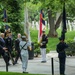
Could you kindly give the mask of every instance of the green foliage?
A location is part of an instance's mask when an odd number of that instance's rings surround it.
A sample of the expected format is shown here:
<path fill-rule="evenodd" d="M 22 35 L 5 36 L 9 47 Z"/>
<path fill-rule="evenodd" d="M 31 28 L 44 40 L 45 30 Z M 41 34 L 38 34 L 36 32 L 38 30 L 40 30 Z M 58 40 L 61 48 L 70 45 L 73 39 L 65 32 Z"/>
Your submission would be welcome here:
<path fill-rule="evenodd" d="M 39 2 L 36 4 L 31 3 L 34 1 L 30 1 L 32 2 L 27 2 L 26 5 L 29 11 L 28 14 L 29 12 L 29 18 L 30 16 L 29 20 L 32 21 L 36 20 L 37 22 L 39 19 L 39 9 L 41 5 L 41 3 Z M 31 7 L 31 8 L 30 9 L 30 7 Z M 35 9 L 35 7 L 36 7 L 36 8 Z"/>
<path fill-rule="evenodd" d="M 47 48 L 50 50 L 55 50 L 56 48 L 57 43 L 59 42 L 58 38 L 48 38 L 48 43 Z"/>
<path fill-rule="evenodd" d="M 10 26 L 12 31 L 14 35 L 17 35 L 17 33 L 23 33 L 24 32 L 23 29 L 23 25 L 20 23 L 22 22 L 24 17 L 23 17 L 22 13 L 23 15 L 22 9 L 23 11 L 22 4 L 19 3 L 23 3 L 23 1 L 19 2 L 21 0 L 9 0 L 11 1 L 7 0 L 6 1 L 2 1 L 0 2 L 1 6 L 0 8 L 1 8 L 0 12 L 1 11 L 0 13 L 2 17 L 0 18 L 2 22 L 3 18 L 3 12 L 5 8 L 7 11 L 7 15 L 8 23 L 10 23 Z M 1 26 L 1 28 L 4 28 L 2 26 Z M 2 29 L 0 29 L 2 30 L 4 29 Z"/>
<path fill-rule="evenodd" d="M 75 15 L 75 11 L 74 13 L 75 7 L 75 3 L 74 5 L 75 1 L 75 0 L 32 0 L 33 5 L 34 4 L 38 4 L 40 1 L 41 5 L 39 8 L 41 9 L 42 8 L 46 9 L 46 13 L 48 10 L 51 10 L 53 14 L 51 15 L 55 15 L 57 13 L 61 13 L 62 12 L 64 3 L 65 3 L 66 12 L 67 16 L 72 18 L 74 21 L 75 17 L 74 19 Z"/>
<path fill-rule="evenodd" d="M 66 49 L 66 53 L 69 57 L 69 54 L 71 56 L 75 56 L 75 42 L 71 39 L 66 41 L 68 42 L 67 43 L 69 47 Z"/>
<path fill-rule="evenodd" d="M 18 54 L 17 53 L 14 49 L 11 53 L 11 56 L 14 57 Z"/>
<path fill-rule="evenodd" d="M 75 11 L 74 13 L 75 7 L 75 3 L 74 5 L 75 1 L 75 0 L 67 0 L 66 3 L 66 8 L 67 14 L 69 17 L 74 18 L 75 16 Z M 73 19 L 73 20 L 74 20 L 75 19 Z"/>
<path fill-rule="evenodd" d="M 37 55 L 40 54 L 40 50 L 38 42 L 38 31 L 36 30 L 32 30 L 31 28 L 30 32 L 31 30 L 30 35 L 31 33 L 31 39 L 34 44 L 34 50 L 35 56 L 39 56 Z"/>
<path fill-rule="evenodd" d="M 12 0 L 14 1 L 9 1 L 8 4 L 11 8 L 9 12 L 8 11 L 9 15 L 8 14 L 9 19 L 8 17 L 8 22 L 11 22 L 11 27 L 13 32 L 17 33 L 21 33 L 22 29 L 20 28 L 23 28 L 21 24 L 22 18 L 22 17 L 20 12 L 21 8 L 19 4 L 16 0 Z"/>
<path fill-rule="evenodd" d="M 34 56 L 37 57 L 38 55 L 39 53 L 40 55 L 40 46 L 39 45 L 35 40 L 34 45 Z"/>
<path fill-rule="evenodd" d="M 66 35 L 66 39 L 74 39 L 75 35 L 75 31 L 67 31 Z"/>
<path fill-rule="evenodd" d="M 4 32 L 4 25 L 1 21 L 0 26 L 0 32 Z"/>

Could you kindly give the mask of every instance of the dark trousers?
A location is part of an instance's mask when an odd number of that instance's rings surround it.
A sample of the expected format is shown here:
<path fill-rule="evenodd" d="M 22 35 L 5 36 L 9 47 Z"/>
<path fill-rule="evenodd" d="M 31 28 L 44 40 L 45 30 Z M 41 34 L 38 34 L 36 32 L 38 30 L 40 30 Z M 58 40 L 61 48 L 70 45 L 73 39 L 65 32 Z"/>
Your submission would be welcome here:
<path fill-rule="evenodd" d="M 9 56 L 8 63 L 11 58 L 12 63 L 13 65 L 14 61 L 13 57 L 11 53 L 13 51 L 9 50 L 8 54 Z"/>
<path fill-rule="evenodd" d="M 22 60 L 20 52 L 17 52 L 17 55 L 16 55 L 14 63 L 16 64 L 20 56 L 20 58 L 21 62 Z"/>
<path fill-rule="evenodd" d="M 65 57 L 63 58 L 59 58 L 59 65 L 60 67 L 59 66 L 60 71 L 60 75 L 65 75 L 65 64 L 66 58 Z"/>
<path fill-rule="evenodd" d="M 6 64 L 8 65 L 9 63 L 8 64 L 9 59 L 8 52 L 4 53 L 1 54 Z"/>

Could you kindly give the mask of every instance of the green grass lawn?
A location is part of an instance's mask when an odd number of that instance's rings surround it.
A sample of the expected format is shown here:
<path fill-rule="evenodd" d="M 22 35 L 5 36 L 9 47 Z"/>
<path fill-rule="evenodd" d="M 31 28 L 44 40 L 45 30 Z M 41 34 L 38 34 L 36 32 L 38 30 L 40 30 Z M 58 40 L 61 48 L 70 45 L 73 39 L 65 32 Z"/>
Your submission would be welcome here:
<path fill-rule="evenodd" d="M 0 72 L 0 75 L 51 75 L 53 74 L 27 74 L 14 72 Z M 59 74 L 55 74 L 53 75 L 58 75 Z"/>
<path fill-rule="evenodd" d="M 23 73 L 11 72 L 0 72 L 0 75 L 47 75 L 45 74 L 27 74 Z"/>
<path fill-rule="evenodd" d="M 61 36 L 61 30 L 57 30 L 58 34 L 58 36 L 57 38 L 49 38 L 47 48 L 51 50 L 55 50 L 56 48 L 57 43 L 59 42 L 58 37 L 59 37 Z M 31 35 L 30 33 L 32 42 L 37 41 L 38 43 L 38 31 L 36 30 L 32 30 L 31 28 Z M 75 36 L 75 31 L 67 31 L 65 35 L 65 41 L 70 39 L 73 40 Z M 46 30 L 46 33 L 48 33 L 48 30 Z"/>

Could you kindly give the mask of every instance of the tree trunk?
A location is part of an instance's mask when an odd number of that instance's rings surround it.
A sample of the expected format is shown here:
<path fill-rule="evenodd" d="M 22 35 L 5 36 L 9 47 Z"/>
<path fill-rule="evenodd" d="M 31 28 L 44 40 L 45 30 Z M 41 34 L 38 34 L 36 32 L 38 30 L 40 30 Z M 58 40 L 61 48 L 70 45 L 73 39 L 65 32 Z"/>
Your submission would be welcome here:
<path fill-rule="evenodd" d="M 48 12 L 49 24 L 49 28 L 50 26 L 49 30 L 50 28 L 48 35 L 50 37 L 55 37 L 56 36 L 55 31 L 55 29 L 54 18 L 52 15 L 52 11 L 49 10 Z"/>
<path fill-rule="evenodd" d="M 57 22 L 56 20 L 55 29 L 56 31 L 60 25 L 60 23 L 62 20 L 62 14 L 61 12 L 60 17 L 59 15 Z"/>
<path fill-rule="evenodd" d="M 49 28 L 50 26 L 49 30 L 50 28 L 48 35 L 50 37 L 57 37 L 58 35 L 57 31 L 56 31 L 60 25 L 60 23 L 62 19 L 62 15 L 61 13 L 57 20 L 55 24 L 54 21 L 54 17 L 52 15 L 52 11 L 50 9 L 48 12 L 49 24 Z"/>

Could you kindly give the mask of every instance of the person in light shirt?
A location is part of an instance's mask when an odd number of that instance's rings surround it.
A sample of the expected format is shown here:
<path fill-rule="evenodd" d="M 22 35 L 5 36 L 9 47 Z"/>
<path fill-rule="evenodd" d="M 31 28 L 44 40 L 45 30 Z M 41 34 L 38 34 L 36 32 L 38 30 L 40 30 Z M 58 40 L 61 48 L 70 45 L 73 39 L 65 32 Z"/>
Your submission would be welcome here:
<path fill-rule="evenodd" d="M 23 73 L 29 73 L 27 72 L 26 71 L 28 63 L 28 56 L 29 58 L 28 54 L 28 50 L 32 50 L 31 49 L 31 43 L 27 40 L 26 36 L 22 36 L 22 40 L 19 45 L 20 45 L 21 55 L 22 61 L 22 65 Z M 29 48 L 30 49 L 28 49 L 28 48 Z"/>

